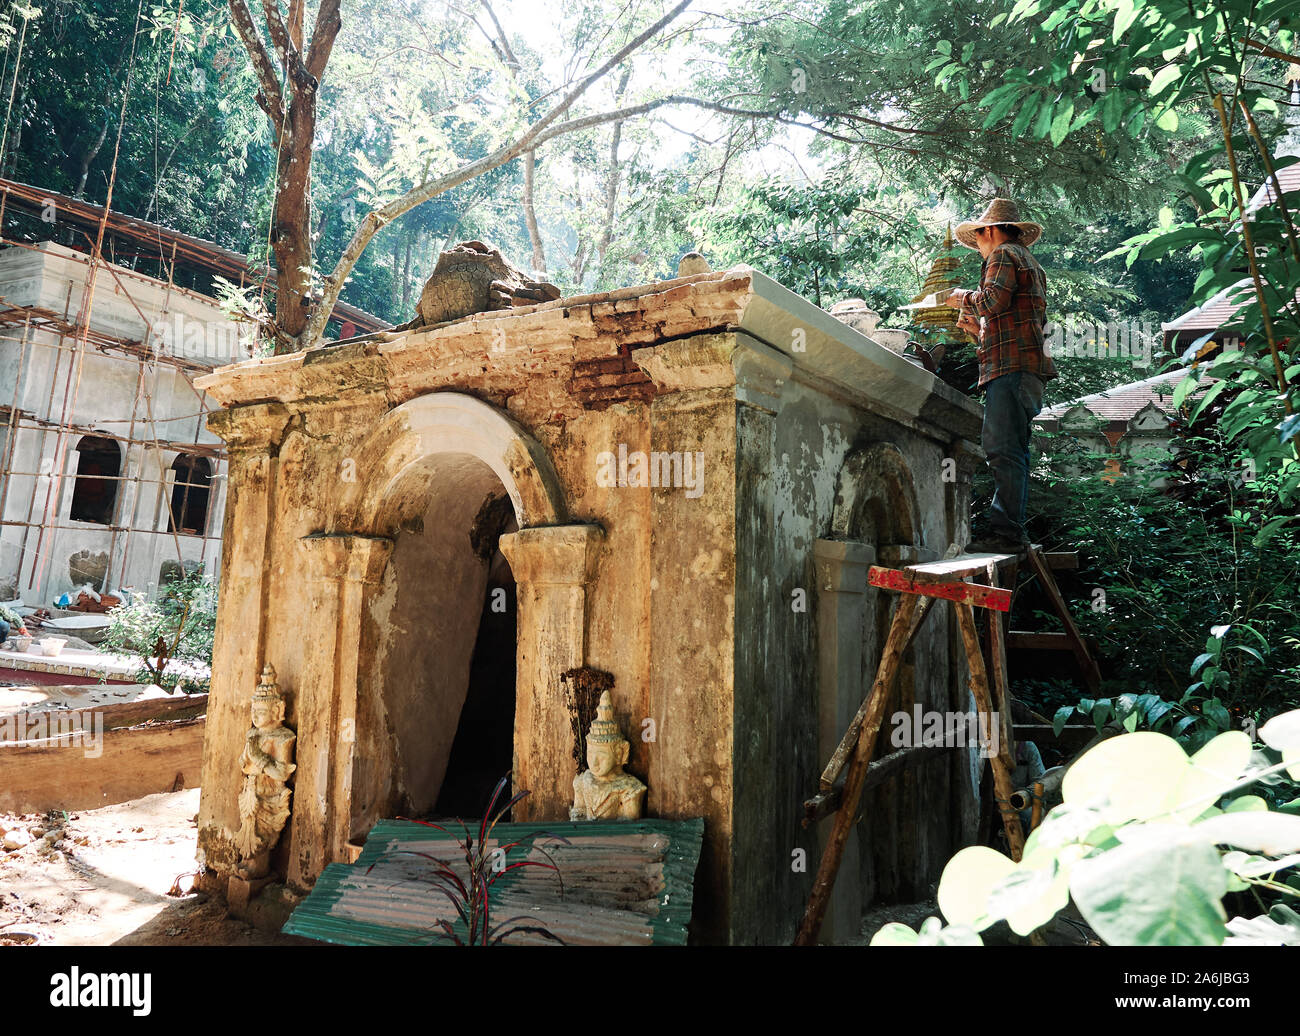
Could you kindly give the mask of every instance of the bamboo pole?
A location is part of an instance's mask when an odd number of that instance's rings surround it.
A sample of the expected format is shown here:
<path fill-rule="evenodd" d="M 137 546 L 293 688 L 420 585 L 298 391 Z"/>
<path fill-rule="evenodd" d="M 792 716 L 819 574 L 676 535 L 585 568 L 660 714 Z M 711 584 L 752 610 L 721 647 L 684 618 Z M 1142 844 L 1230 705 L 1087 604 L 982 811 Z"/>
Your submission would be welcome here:
<path fill-rule="evenodd" d="M 989 717 L 990 725 L 994 719 L 988 679 L 972 607 L 966 604 L 954 603 L 970 671 L 970 686 L 975 698 L 978 711 Z M 1010 771 L 1001 750 L 989 758 L 994 777 L 995 797 L 1002 818 L 1013 860 L 1019 862 L 1023 853 L 1024 839 L 1019 818 L 1010 801 L 1014 790 Z"/>
<path fill-rule="evenodd" d="M 1213 98 L 1213 105 L 1218 115 L 1231 177 L 1236 204 L 1242 219 L 1242 233 L 1248 265 L 1258 301 L 1266 341 L 1274 363 L 1278 387 L 1286 411 L 1289 415 L 1294 412 L 1284 365 L 1276 339 L 1271 315 L 1265 295 L 1263 279 L 1258 267 L 1250 221 L 1246 214 L 1235 151 L 1232 144 L 1231 133 L 1222 92 L 1216 92 Z"/>

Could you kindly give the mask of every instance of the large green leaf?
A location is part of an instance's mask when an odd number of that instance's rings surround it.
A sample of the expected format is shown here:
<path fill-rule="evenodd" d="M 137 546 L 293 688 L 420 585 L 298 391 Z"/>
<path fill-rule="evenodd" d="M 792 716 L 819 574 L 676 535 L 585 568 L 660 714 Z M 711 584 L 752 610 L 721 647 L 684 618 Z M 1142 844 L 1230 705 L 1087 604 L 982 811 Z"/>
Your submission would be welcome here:
<path fill-rule="evenodd" d="M 870 941 L 870 946 L 982 946 L 982 941 L 977 933 L 969 927 L 956 925 L 944 927 L 938 918 L 930 917 L 922 924 L 919 933 L 899 922 L 892 922 L 882 927 Z"/>
<path fill-rule="evenodd" d="M 1153 732 L 1141 731 L 1108 739 L 1087 752 L 1072 765 L 1062 782 L 1063 801 L 1071 804 L 1088 805 L 1101 810 L 1107 820 L 1112 822 L 1153 817 L 1169 811 L 1179 804 L 1178 796 L 1187 773 L 1189 762 L 1185 752 L 1172 738 Z"/>
<path fill-rule="evenodd" d="M 1187 822 L 1192 821 L 1233 785 L 1245 771 L 1251 759 L 1252 745 L 1250 738 L 1243 731 L 1226 731 L 1210 741 L 1192 756 L 1178 794 L 1179 810 L 1178 817 Z"/>
<path fill-rule="evenodd" d="M 1194 825 L 1191 830 L 1211 844 L 1225 844 L 1271 856 L 1280 856 L 1291 853 L 1300 853 L 1300 817 L 1282 813 L 1250 810 L 1239 812 L 1222 813 Z"/>
<path fill-rule="evenodd" d="M 1074 111 L 1074 103 L 1072 99 L 1059 104 L 1052 118 L 1050 136 L 1052 146 L 1059 146 L 1064 140 L 1069 131 Z"/>
<path fill-rule="evenodd" d="M 984 846 L 972 846 L 959 851 L 946 865 L 940 880 L 936 897 L 939 908 L 951 925 L 966 925 L 980 932 L 998 919 L 990 915 L 988 904 L 991 891 L 1016 870 L 1016 864 L 1003 854 Z"/>
<path fill-rule="evenodd" d="M 1006 919 L 1012 930 L 1021 935 L 1027 935 L 1046 924 L 1069 903 L 1069 877 L 1071 865 L 1088 850 L 1080 846 L 1067 846 L 1057 860 L 1041 867 L 1021 865 L 994 887 L 988 899 L 988 909 L 991 916 Z"/>
<path fill-rule="evenodd" d="M 1259 736 L 1261 741 L 1270 747 L 1280 751 L 1290 748 L 1300 748 L 1300 710 L 1292 710 L 1274 717 L 1259 728 Z"/>
<path fill-rule="evenodd" d="M 1116 44 L 1137 18 L 1138 12 L 1136 0 L 1119 0 L 1115 5 L 1115 15 L 1111 41 Z"/>
<path fill-rule="evenodd" d="M 1085 920 L 1108 945 L 1156 946 L 1161 945 L 1219 945 L 1224 941 L 1226 916 L 1221 901 L 1228 888 L 1228 875 L 1217 852 L 1206 843 L 1143 842 L 1116 847 L 1077 864 L 1071 872 L 1070 891 Z"/>

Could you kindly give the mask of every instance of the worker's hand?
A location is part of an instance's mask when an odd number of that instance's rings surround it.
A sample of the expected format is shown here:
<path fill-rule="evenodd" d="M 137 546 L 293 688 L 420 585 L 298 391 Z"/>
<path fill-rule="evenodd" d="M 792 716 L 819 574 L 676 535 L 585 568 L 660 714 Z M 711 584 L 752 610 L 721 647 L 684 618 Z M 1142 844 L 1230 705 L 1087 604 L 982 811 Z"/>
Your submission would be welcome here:
<path fill-rule="evenodd" d="M 953 308 L 961 309 L 963 301 L 967 292 L 962 289 L 954 289 L 945 300 L 944 304 Z"/>
<path fill-rule="evenodd" d="M 958 327 L 963 330 L 973 335 L 978 335 L 981 331 L 979 321 L 972 315 L 967 313 L 962 315 L 958 322 Z"/>

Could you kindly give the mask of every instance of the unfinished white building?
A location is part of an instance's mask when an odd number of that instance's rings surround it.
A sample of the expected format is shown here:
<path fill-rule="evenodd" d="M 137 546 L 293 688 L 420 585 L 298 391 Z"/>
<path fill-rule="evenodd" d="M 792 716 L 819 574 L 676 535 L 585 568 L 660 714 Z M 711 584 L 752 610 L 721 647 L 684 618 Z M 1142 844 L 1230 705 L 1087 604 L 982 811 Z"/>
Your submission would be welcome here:
<path fill-rule="evenodd" d="M 193 376 L 249 356 L 249 348 L 212 299 L 48 241 L 32 245 L 12 244 L 0 251 L 0 547 L 0 600 L 21 598 L 29 605 L 48 605 L 63 592 L 89 583 L 96 591 L 129 587 L 151 591 L 171 571 L 201 563 L 216 573 L 226 482 L 222 445 L 204 426 L 210 403 L 192 384 Z"/>

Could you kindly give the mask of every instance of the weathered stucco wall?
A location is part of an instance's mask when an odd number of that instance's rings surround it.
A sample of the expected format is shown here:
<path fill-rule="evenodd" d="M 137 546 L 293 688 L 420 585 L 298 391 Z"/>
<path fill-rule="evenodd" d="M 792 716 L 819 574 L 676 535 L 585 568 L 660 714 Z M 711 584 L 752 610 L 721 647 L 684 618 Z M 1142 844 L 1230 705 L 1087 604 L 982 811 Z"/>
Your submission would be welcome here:
<path fill-rule="evenodd" d="M 648 782 L 648 814 L 707 819 L 693 931 L 705 941 L 774 942 L 790 938 L 815 871 L 817 833 L 800 829 L 801 801 L 814 791 L 833 717 L 824 715 L 814 554 L 825 539 L 896 547 L 897 533 L 869 515 L 894 506 L 880 472 L 859 471 L 845 460 L 888 442 L 914 474 L 914 543 L 942 553 L 965 506 L 935 474 L 956 443 L 978 429 L 978 412 L 931 378 L 751 271 L 740 270 L 463 320 L 440 328 L 368 339 L 226 369 L 202 384 L 228 407 L 210 422 L 230 446 L 231 482 L 200 820 L 200 852 L 216 873 L 231 870 L 239 778 L 236 766 L 251 692 L 263 662 L 275 664 L 299 740 L 293 814 L 279 859 L 291 883 L 306 885 L 386 808 L 419 808 L 431 799 L 455 731 L 487 579 L 487 564 L 472 547 L 488 497 L 505 490 L 515 519 L 498 543 L 518 586 L 514 776 L 530 793 L 516 818 L 563 818 L 577 770 L 559 673 L 578 664 L 613 673 L 616 714 L 632 744 L 629 770 Z M 898 814 L 924 859 L 893 865 L 914 880 L 941 841 L 927 817 L 946 814 L 952 798 L 943 766 Z M 925 701 L 948 700 L 948 630 L 936 625 L 934 647 L 913 663 Z M 610 484 L 611 458 L 667 454 L 665 485 Z M 872 663 L 866 651 L 835 707 L 851 716 Z M 885 886 L 878 855 L 863 852 L 862 878 Z M 807 850 L 807 870 L 792 869 L 792 851 Z"/>

